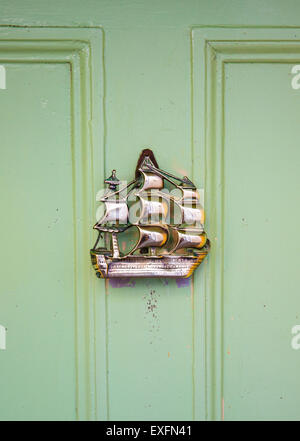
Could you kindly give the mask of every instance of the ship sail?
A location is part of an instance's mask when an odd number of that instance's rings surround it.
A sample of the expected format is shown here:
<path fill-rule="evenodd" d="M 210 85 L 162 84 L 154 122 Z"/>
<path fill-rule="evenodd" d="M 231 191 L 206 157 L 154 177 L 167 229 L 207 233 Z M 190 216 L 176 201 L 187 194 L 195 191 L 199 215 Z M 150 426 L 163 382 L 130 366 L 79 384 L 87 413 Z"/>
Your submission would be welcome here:
<path fill-rule="evenodd" d="M 169 208 L 168 212 L 167 223 L 172 226 L 183 227 L 189 227 L 202 228 L 204 221 L 204 210 L 200 204 L 190 203 L 186 203 L 183 205 L 177 200 L 170 196 L 169 201 Z"/>
<path fill-rule="evenodd" d="M 142 169 L 140 169 L 140 180 L 141 182 L 140 191 L 145 191 L 149 189 L 162 189 L 163 187 L 163 178 L 158 175 L 152 172 L 146 171 Z"/>
<path fill-rule="evenodd" d="M 191 248 L 200 249 L 204 247 L 207 241 L 207 237 L 204 231 L 202 230 L 191 229 L 185 228 L 187 229 L 174 229 L 170 233 L 171 238 L 170 245 L 168 252 L 173 253 L 178 250 L 186 248 Z"/>
<path fill-rule="evenodd" d="M 129 207 L 129 220 L 132 225 L 155 225 L 166 224 L 166 219 L 168 212 L 168 201 L 165 197 L 164 193 L 160 191 L 163 187 L 163 179 L 158 175 L 140 168 L 140 173 L 138 187 L 137 189 L 133 189 L 131 193 L 129 193 L 127 200 Z"/>
<path fill-rule="evenodd" d="M 93 228 L 100 231 L 107 231 L 109 227 L 113 227 L 117 231 L 119 227 L 128 223 L 128 207 L 125 199 L 120 196 L 120 191 L 117 191 L 117 187 L 119 186 L 120 182 L 116 176 L 116 170 L 113 170 L 111 176 L 103 182 L 109 184 L 109 189 L 106 190 L 104 194 L 96 198 L 96 200 L 101 202 L 101 204 L 98 208 L 96 214 L 96 219 L 97 221 Z M 131 183 L 127 184 L 130 185 Z"/>
<path fill-rule="evenodd" d="M 168 211 L 168 201 L 163 198 L 159 192 L 146 192 L 137 192 L 133 197 L 133 203 L 128 202 L 130 207 L 129 210 L 129 220 L 131 224 L 136 225 L 153 225 L 166 224 L 166 219 Z"/>
<path fill-rule="evenodd" d="M 204 221 L 204 214 L 203 210 L 199 207 L 187 206 L 182 206 L 182 220 L 181 224 L 186 224 L 190 226 L 193 225 L 197 227 L 203 225 Z"/>
<path fill-rule="evenodd" d="M 98 207 L 96 217 L 97 222 L 94 227 L 95 229 L 100 230 L 105 229 L 105 226 L 116 226 L 123 225 L 127 224 L 128 220 L 128 207 L 126 201 L 118 200 L 113 201 L 101 200 L 102 204 Z"/>
<path fill-rule="evenodd" d="M 175 190 L 172 192 L 181 203 L 186 203 L 191 202 L 196 203 L 200 203 L 200 197 L 199 193 L 196 188 L 186 187 L 180 185 L 178 186 L 177 186 Z"/>
<path fill-rule="evenodd" d="M 151 248 L 162 247 L 166 242 L 168 238 L 168 232 L 166 228 L 157 226 L 153 226 L 149 227 L 145 226 L 137 226 L 133 225 L 129 227 L 124 231 L 118 234 L 118 238 L 119 248 L 122 255 L 125 256 L 132 254 L 136 251 Z"/>
<path fill-rule="evenodd" d="M 173 191 L 172 194 L 173 203 L 175 207 L 173 210 L 174 216 L 170 223 L 172 225 L 193 227 L 198 228 L 202 228 L 204 221 L 204 210 L 200 202 L 200 196 L 197 190 L 193 188 L 188 188 L 180 186 L 177 186 L 176 190 L 178 190 L 176 195 L 176 191 Z"/>

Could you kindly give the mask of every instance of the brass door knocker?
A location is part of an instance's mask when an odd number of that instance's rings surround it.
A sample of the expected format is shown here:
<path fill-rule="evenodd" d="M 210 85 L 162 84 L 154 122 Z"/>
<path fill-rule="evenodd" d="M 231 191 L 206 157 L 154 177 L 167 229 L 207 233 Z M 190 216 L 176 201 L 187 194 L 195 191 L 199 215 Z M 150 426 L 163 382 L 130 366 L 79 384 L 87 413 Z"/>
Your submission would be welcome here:
<path fill-rule="evenodd" d="M 109 187 L 96 198 L 101 204 L 97 212 L 97 223 L 93 226 L 98 232 L 96 243 L 90 252 L 93 265 L 99 278 L 132 277 L 189 277 L 205 258 L 210 248 L 210 243 L 204 230 L 204 211 L 200 201 L 199 193 L 193 183 L 186 177 L 180 178 L 159 168 L 153 153 L 150 149 L 144 149 L 141 154 L 137 164 L 135 178 L 128 183 L 119 181 L 114 170 L 109 178 L 104 181 Z M 98 246 L 101 241 L 103 246 Z"/>

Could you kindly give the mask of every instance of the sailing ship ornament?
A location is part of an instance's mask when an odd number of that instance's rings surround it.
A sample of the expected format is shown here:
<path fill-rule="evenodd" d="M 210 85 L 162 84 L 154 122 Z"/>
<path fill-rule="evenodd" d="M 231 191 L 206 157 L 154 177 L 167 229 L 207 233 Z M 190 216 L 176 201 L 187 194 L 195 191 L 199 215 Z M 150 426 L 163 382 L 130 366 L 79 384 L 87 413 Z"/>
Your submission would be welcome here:
<path fill-rule="evenodd" d="M 99 278 L 136 277 L 189 277 L 205 258 L 210 248 L 210 243 L 204 230 L 204 210 L 200 203 L 200 196 L 194 184 L 186 177 L 180 178 L 159 168 L 153 153 L 149 148 L 142 151 L 137 164 L 135 178 L 131 182 L 123 184 L 117 177 L 115 169 L 109 178 L 103 181 L 109 186 L 102 195 L 96 199 L 102 203 L 97 211 L 97 222 L 93 227 L 99 232 L 95 245 L 90 251 L 92 263 Z"/>

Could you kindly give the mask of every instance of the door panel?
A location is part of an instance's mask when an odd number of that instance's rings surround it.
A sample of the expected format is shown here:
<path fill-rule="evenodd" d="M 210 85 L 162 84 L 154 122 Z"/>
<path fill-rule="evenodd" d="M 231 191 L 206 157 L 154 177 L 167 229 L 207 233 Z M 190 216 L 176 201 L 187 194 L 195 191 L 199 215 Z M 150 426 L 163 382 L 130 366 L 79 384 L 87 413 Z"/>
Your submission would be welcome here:
<path fill-rule="evenodd" d="M 0 351 L 0 383 L 1 389 L 0 420 L 66 420 L 95 418 L 95 386 L 93 370 L 95 355 L 93 343 L 99 342 L 94 335 L 93 317 L 95 313 L 93 291 L 89 284 L 92 273 L 87 251 L 92 238 L 91 228 L 95 182 L 91 166 L 91 142 L 96 138 L 101 153 L 101 125 L 99 101 L 102 81 L 100 64 L 89 59 L 94 50 L 101 54 L 101 30 L 8 29 L 2 28 L 0 32 L 0 63 L 6 70 L 6 89 L 0 90 L 1 134 L 2 143 L 1 182 L 2 191 L 0 324 L 6 328 L 6 349 Z M 90 94 L 91 86 L 99 100 L 96 108 Z M 102 179 L 99 169 L 95 166 L 95 170 Z M 92 82 L 97 75 L 97 85 Z"/>
<path fill-rule="evenodd" d="M 204 115 L 204 121 L 198 125 L 195 136 L 206 140 L 207 174 L 207 203 L 209 207 L 209 231 L 214 243 L 207 276 L 209 302 L 207 310 L 207 346 L 208 396 L 207 405 L 210 418 L 241 420 L 298 419 L 299 396 L 294 391 L 300 361 L 296 350 L 291 346 L 292 328 L 299 323 L 299 304 L 297 288 L 299 284 L 298 257 L 300 242 L 298 235 L 300 152 L 298 148 L 300 96 L 291 84 L 291 71 L 299 56 L 298 31 L 292 33 L 288 30 L 248 29 L 198 29 L 194 31 L 195 41 L 195 95 L 198 103 L 195 107 L 195 116 Z M 198 63 L 205 55 L 207 60 L 206 72 Z M 206 102 L 200 100 L 206 90 Z"/>
<path fill-rule="evenodd" d="M 72 205 L 72 161 L 70 143 L 70 77 L 68 64 L 8 63 L 5 65 L 7 77 L 7 89 L 1 93 L 1 123 L 2 147 L 1 188 L 5 188 L 2 198 L 1 255 L 2 276 L 1 281 L 1 321 L 7 327 L 7 350 L 1 354 L 1 419 L 10 419 L 71 419 L 75 418 L 75 370 L 74 285 L 73 281 L 74 253 L 72 229 L 73 216 Z"/>
<path fill-rule="evenodd" d="M 291 87 L 290 74 L 293 65 L 289 63 L 257 63 L 253 64 L 238 63 L 225 65 L 225 123 L 226 130 L 224 142 L 224 316 L 224 395 L 226 418 L 231 419 L 299 419 L 300 398 L 295 392 L 295 381 L 300 364 L 298 354 L 291 346 L 291 329 L 298 321 L 300 311 L 298 294 L 300 242 L 298 232 L 300 209 L 299 199 L 300 177 L 300 151 L 298 147 L 299 131 L 300 95 Z"/>

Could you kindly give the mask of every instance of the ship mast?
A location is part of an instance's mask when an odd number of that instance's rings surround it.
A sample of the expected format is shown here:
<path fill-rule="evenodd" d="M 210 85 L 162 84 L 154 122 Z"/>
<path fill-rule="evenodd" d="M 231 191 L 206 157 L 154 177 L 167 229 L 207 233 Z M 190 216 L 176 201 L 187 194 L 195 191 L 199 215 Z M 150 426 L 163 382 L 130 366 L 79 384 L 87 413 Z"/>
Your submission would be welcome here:
<path fill-rule="evenodd" d="M 169 199 L 169 214 L 173 214 L 173 219 L 169 219 L 168 236 L 168 240 L 165 248 L 168 253 L 174 253 L 175 251 L 190 248 L 202 249 L 208 240 L 204 231 L 204 211 L 200 201 L 200 196 L 193 182 L 186 176 L 180 178 L 155 166 L 147 156 L 144 162 L 144 170 L 156 174 L 170 183 L 180 192 L 180 197 L 164 194 L 164 197 Z"/>
<path fill-rule="evenodd" d="M 120 252 L 117 238 L 117 234 L 122 231 L 127 227 L 128 219 L 128 207 L 126 201 L 121 195 L 122 191 L 131 186 L 136 180 L 132 181 L 120 190 L 118 189 L 120 182 L 116 176 L 116 170 L 112 170 L 112 175 L 103 182 L 108 185 L 108 188 L 99 200 L 102 204 L 98 209 L 100 213 L 99 218 L 93 228 L 99 232 L 94 248 L 96 248 L 99 241 L 103 233 L 105 238 L 106 250 L 111 249 L 113 258 L 120 258 Z"/>
<path fill-rule="evenodd" d="M 156 256 L 156 250 L 164 245 L 167 241 L 168 233 L 166 219 L 168 211 L 168 202 L 161 191 L 164 184 L 163 178 L 156 173 L 148 170 L 147 163 L 154 165 L 149 156 L 145 156 L 138 164 L 136 176 L 137 181 L 136 185 L 129 194 L 127 200 L 129 208 L 129 220 L 132 225 L 131 230 L 137 229 L 139 236 L 136 243 L 131 249 L 130 254 L 131 254 L 139 249 L 141 253 L 145 255 L 147 253 L 152 256 Z M 126 234 L 122 235 L 125 239 Z"/>

